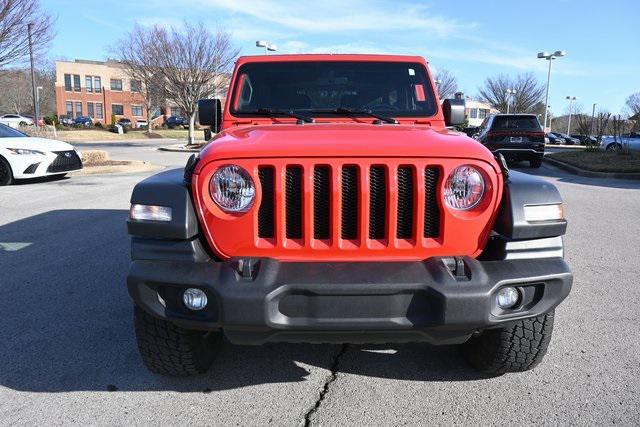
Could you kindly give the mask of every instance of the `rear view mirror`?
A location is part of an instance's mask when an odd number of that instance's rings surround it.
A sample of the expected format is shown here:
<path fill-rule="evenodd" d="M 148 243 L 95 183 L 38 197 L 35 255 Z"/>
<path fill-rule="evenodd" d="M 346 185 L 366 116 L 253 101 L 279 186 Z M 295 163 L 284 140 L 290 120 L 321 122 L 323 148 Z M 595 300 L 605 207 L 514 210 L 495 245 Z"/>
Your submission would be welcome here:
<path fill-rule="evenodd" d="M 443 113 L 445 121 L 445 126 L 454 126 L 463 124 L 465 120 L 465 99 L 445 99 L 442 105 Z"/>
<path fill-rule="evenodd" d="M 218 133 L 221 127 L 222 119 L 222 111 L 220 99 L 202 99 L 198 101 L 199 123 L 202 125 L 206 125 L 210 126 L 213 133 Z"/>

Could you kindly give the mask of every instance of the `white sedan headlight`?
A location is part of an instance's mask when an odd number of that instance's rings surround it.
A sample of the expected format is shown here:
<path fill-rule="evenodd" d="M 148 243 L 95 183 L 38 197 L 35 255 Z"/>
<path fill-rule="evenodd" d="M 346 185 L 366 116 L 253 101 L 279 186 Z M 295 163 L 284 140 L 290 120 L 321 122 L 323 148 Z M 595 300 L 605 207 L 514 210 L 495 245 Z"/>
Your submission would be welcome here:
<path fill-rule="evenodd" d="M 450 174 L 446 181 L 444 189 L 444 198 L 447 205 L 454 210 L 468 210 L 478 205 L 482 199 L 485 189 L 485 184 L 481 173 L 475 167 L 468 165 L 463 165 L 453 170 Z"/>
<path fill-rule="evenodd" d="M 241 167 L 236 165 L 226 165 L 217 170 L 212 177 L 209 185 L 211 195 L 214 201 L 223 211 L 237 213 L 246 212 L 252 207 L 255 197 L 255 186 L 251 177 L 247 171 Z"/>
<path fill-rule="evenodd" d="M 41 151 L 35 150 L 16 148 L 6 148 L 14 154 L 21 155 L 45 155 L 45 153 Z"/>

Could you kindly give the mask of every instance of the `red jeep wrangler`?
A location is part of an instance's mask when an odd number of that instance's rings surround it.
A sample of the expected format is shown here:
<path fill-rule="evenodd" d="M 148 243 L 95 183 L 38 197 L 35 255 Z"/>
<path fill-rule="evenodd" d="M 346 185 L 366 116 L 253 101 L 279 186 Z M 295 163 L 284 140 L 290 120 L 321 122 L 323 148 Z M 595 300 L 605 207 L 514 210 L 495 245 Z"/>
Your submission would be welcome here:
<path fill-rule="evenodd" d="M 192 156 L 184 169 L 162 172 L 139 183 L 133 190 L 128 230 L 133 237 L 128 289 L 133 300 L 136 337 L 143 361 L 152 372 L 184 376 L 207 371 L 224 336 L 234 344 L 259 344 L 270 342 L 347 343 L 390 343 L 420 341 L 436 344 L 459 344 L 466 359 L 477 369 L 491 373 L 524 371 L 540 362 L 550 341 L 555 307 L 569 294 L 573 277 L 563 258 L 562 236 L 566 229 L 561 197 L 553 185 L 533 176 L 507 170 L 506 163 L 478 142 L 449 128 L 464 121 L 464 100 L 446 100 L 441 105 L 425 59 L 412 56 L 344 55 L 286 55 L 239 58 L 234 71 L 224 113 L 218 100 L 202 100 L 199 105 L 200 123 L 211 126 L 216 135 L 198 156 Z"/>

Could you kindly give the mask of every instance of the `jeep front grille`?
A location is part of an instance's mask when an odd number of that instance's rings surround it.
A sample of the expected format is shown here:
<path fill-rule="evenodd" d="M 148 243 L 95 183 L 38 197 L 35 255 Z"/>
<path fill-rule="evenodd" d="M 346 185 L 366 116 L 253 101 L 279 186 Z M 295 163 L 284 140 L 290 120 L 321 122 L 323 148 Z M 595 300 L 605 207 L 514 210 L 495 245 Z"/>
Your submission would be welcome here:
<path fill-rule="evenodd" d="M 417 171 L 414 165 L 402 165 L 391 171 L 384 165 L 374 164 L 366 168 L 355 165 L 344 165 L 338 170 L 327 165 L 312 165 L 312 202 L 309 212 L 304 209 L 304 183 L 303 168 L 298 165 L 285 165 L 284 170 L 284 194 L 279 197 L 274 178 L 274 165 L 259 165 L 258 174 L 262 193 L 261 202 L 258 211 L 258 238 L 273 239 L 276 229 L 276 206 L 278 198 L 284 201 L 284 234 L 287 239 L 305 239 L 304 230 L 305 217 L 310 217 L 313 225 L 312 235 L 314 240 L 330 240 L 336 237 L 345 240 L 360 240 L 363 234 L 371 240 L 390 241 L 395 239 L 412 240 L 417 238 L 416 206 L 420 203 L 424 204 L 424 213 L 421 219 L 424 238 L 437 238 L 440 233 L 440 207 L 437 201 L 437 189 L 440 175 L 438 166 L 427 166 Z M 340 196 L 340 219 L 339 236 L 334 235 L 332 223 L 337 217 L 335 196 Z M 361 187 L 363 169 L 368 176 L 368 191 L 363 194 Z M 417 191 L 417 176 L 424 180 L 424 192 L 419 195 Z M 332 183 L 334 188 L 340 188 L 339 195 L 331 194 Z M 390 228 L 391 217 L 396 224 Z M 390 229 L 394 229 L 394 235 L 389 234 Z"/>

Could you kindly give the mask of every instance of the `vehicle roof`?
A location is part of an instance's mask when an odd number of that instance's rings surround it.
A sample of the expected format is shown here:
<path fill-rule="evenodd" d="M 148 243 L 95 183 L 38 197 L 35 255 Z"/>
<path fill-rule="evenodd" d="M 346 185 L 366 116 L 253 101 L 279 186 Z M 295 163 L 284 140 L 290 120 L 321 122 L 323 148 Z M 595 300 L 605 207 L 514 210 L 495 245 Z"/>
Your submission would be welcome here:
<path fill-rule="evenodd" d="M 499 116 L 530 116 L 537 117 L 536 114 L 530 113 L 508 113 L 510 114 L 504 113 L 495 113 L 491 115 L 498 117 Z"/>
<path fill-rule="evenodd" d="M 417 56 L 382 54 L 284 54 L 280 55 L 259 55 L 243 56 L 238 58 L 237 63 L 239 65 L 250 62 L 282 62 L 305 61 L 351 61 L 374 62 L 414 62 L 427 63 L 424 57 Z"/>

